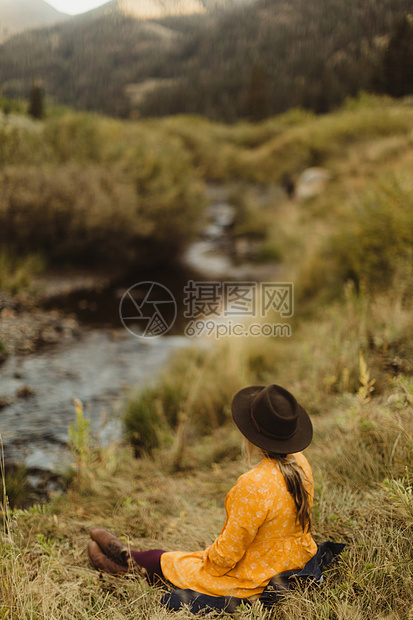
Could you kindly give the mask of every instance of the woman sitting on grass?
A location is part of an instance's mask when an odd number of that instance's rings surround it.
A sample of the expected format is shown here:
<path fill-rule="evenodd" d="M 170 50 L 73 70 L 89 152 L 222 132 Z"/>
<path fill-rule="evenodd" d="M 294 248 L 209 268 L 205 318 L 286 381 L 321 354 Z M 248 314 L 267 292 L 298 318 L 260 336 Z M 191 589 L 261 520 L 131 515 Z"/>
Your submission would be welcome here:
<path fill-rule="evenodd" d="M 233 418 L 244 437 L 249 462 L 253 450 L 258 446 L 263 460 L 240 477 L 226 497 L 226 521 L 219 537 L 205 550 L 192 552 L 155 550 L 143 551 L 130 550 L 110 532 L 99 527 L 92 528 L 88 551 L 90 561 L 96 569 L 115 574 L 128 572 L 130 559 L 146 570 L 149 580 L 166 579 L 178 588 L 187 589 L 213 596 L 231 596 L 241 598 L 257 598 L 274 576 L 285 571 L 302 568 L 318 551 L 310 532 L 313 483 L 311 468 L 301 451 L 310 444 L 312 437 L 312 426 L 309 416 L 288 391 L 276 384 L 265 387 L 255 386 L 244 388 L 235 395 L 232 404 Z"/>

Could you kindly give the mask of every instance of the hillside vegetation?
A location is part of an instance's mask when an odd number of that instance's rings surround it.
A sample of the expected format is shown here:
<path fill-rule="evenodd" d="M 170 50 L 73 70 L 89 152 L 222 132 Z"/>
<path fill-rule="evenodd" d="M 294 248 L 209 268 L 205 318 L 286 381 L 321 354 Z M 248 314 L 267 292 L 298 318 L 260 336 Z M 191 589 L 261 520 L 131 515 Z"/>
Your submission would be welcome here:
<path fill-rule="evenodd" d="M 132 135 L 166 145 L 171 140 L 197 178 L 230 182 L 237 205 L 265 223 L 268 243 L 277 247 L 285 267 L 282 280 L 295 282 L 296 296 L 291 338 L 225 338 L 179 352 L 162 375 L 138 392 L 132 391 L 124 405 L 129 442 L 102 449 L 90 433 L 78 404 L 77 420 L 70 433 L 74 464 L 67 494 L 53 497 L 50 503 L 24 508 L 24 476 L 7 481 L 12 509 L 3 501 L 3 531 L 0 537 L 2 589 L 0 593 L 0 613 L 2 618 L 133 619 L 192 618 L 186 609 L 172 615 L 159 605 L 163 588 L 150 587 L 137 573 L 121 579 L 99 574 L 89 566 L 85 551 L 89 528 L 98 524 L 113 530 L 134 548 L 199 549 L 211 543 L 223 526 L 225 494 L 246 467 L 240 455 L 240 438 L 232 423 L 229 405 L 235 391 L 248 384 L 280 383 L 290 389 L 310 413 L 316 434 L 307 454 L 315 474 L 314 535 L 317 541 L 333 539 L 348 545 L 336 565 L 327 571 L 321 587 L 304 587 L 288 594 L 273 610 L 266 611 L 258 605 L 235 612 L 238 620 L 266 619 L 311 620 L 405 620 L 413 614 L 411 543 L 413 521 L 412 468 L 413 454 L 413 319 L 412 308 L 413 190 L 410 171 L 413 161 L 413 109 L 406 103 L 362 97 L 336 113 L 319 118 L 297 110 L 256 125 L 238 124 L 230 127 L 195 118 L 179 118 L 125 125 L 104 119 L 93 119 L 100 131 L 99 161 L 110 161 L 120 144 L 129 144 L 120 161 L 129 153 L 135 154 Z M 290 200 L 280 192 L 267 204 L 259 204 L 245 179 L 269 186 L 287 172 L 295 178 L 302 169 L 313 164 L 325 166 L 332 174 L 324 192 L 305 200 Z M 88 128 L 92 118 L 72 116 L 58 120 L 30 138 L 57 149 L 64 124 L 82 122 Z M 69 159 L 80 157 L 83 141 L 65 140 L 60 147 Z M 138 156 L 143 170 L 158 168 L 148 149 Z M 11 159 L 3 171 L 27 164 Z M 66 170 L 67 160 L 63 156 L 57 169 Z M 132 446 L 141 458 L 133 459 Z M 89 154 L 81 163 L 89 165 Z"/>
<path fill-rule="evenodd" d="M 361 207 L 350 204 L 339 178 L 348 174 L 359 190 L 372 174 L 400 151 L 399 157 L 407 156 L 413 116 L 413 109 L 406 103 L 395 104 L 389 100 L 364 97 L 349 104 L 332 116 L 316 117 L 298 109 L 255 125 L 241 123 L 230 126 L 212 123 L 199 117 L 179 117 L 147 122 L 122 122 L 93 115 L 68 113 L 38 123 L 12 115 L 0 122 L 0 182 L 3 189 L 0 199 L 0 242 L 18 256 L 40 255 L 45 263 L 86 265 L 115 263 L 124 267 L 174 260 L 197 232 L 205 200 L 204 183 L 211 180 L 233 184 L 233 199 L 238 211 L 236 220 L 240 236 L 257 236 L 272 246 L 273 255 L 282 258 L 285 245 L 297 247 L 298 242 L 290 239 L 298 235 L 300 223 L 287 234 L 288 241 L 279 238 L 273 216 L 280 206 L 256 210 L 242 184 L 280 184 L 286 176 L 296 179 L 303 170 L 312 166 L 328 165 L 338 182 L 331 183 L 330 192 L 316 208 L 317 218 L 325 225 L 331 219 L 341 218 L 350 229 L 354 223 L 353 210 Z M 328 268 L 341 269 L 340 282 L 350 275 L 358 286 L 362 275 L 363 248 L 353 256 L 338 256 L 340 245 L 334 244 Z M 382 178 L 384 184 L 393 184 L 395 188 L 380 191 L 394 193 L 394 199 L 403 202 L 404 182 L 401 170 L 396 180 Z M 334 285 L 338 274 L 326 275 L 326 286 Z M 352 153 L 354 141 L 367 158 Z M 364 197 L 366 223 L 369 217 L 368 199 Z M 343 153 L 349 153 L 351 158 L 343 169 Z M 376 154 L 371 144 L 375 139 L 381 141 Z M 314 239 L 318 244 L 321 238 L 317 223 Z M 288 208 L 288 220 L 297 210 Z M 402 242 L 397 250 L 406 255 Z M 402 209 L 410 209 L 408 199 Z M 320 218 L 319 210 L 324 210 L 325 218 Z M 411 241 L 406 231 L 406 244 Z"/>
<path fill-rule="evenodd" d="M 0 184 L 2 188 L 0 199 L 0 243 L 18 255 L 38 254 L 42 256 L 46 264 L 115 265 L 121 268 L 173 261 L 197 229 L 197 221 L 205 200 L 200 177 L 179 139 L 172 136 L 163 142 L 159 132 L 143 125 L 122 123 L 88 115 L 67 114 L 60 118 L 41 123 L 22 122 L 18 117 L 6 119 L 0 125 Z"/>
<path fill-rule="evenodd" d="M 387 2 L 356 0 L 259 0 L 252 4 L 205 15 L 173 16 L 151 21 L 141 21 L 120 8 L 104 9 L 71 20 L 67 23 L 17 36 L 0 47 L 0 83 L 4 94 L 15 97 L 26 97 L 34 81 L 41 80 L 47 96 L 56 103 L 68 104 L 79 109 L 96 110 L 112 115 L 127 117 L 179 114 L 203 114 L 215 120 L 234 121 L 242 117 L 255 121 L 300 105 L 321 114 L 335 108 L 349 96 L 354 96 L 361 90 L 403 96 L 413 93 L 413 44 L 410 1 L 406 0 L 391 0 Z"/>

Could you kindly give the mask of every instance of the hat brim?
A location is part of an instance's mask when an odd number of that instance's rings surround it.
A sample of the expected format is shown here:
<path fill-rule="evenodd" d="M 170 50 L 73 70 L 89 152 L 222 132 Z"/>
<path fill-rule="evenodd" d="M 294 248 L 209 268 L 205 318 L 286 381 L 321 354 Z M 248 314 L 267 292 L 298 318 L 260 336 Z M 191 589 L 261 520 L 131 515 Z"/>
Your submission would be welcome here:
<path fill-rule="evenodd" d="M 283 454 L 294 453 L 302 451 L 312 442 L 313 430 L 311 419 L 305 409 L 298 404 L 298 415 L 296 432 L 287 440 L 277 440 L 262 434 L 257 429 L 253 423 L 250 413 L 251 404 L 256 395 L 267 386 L 250 386 L 237 392 L 232 401 L 232 415 L 235 423 L 243 435 L 252 443 L 265 451 Z"/>

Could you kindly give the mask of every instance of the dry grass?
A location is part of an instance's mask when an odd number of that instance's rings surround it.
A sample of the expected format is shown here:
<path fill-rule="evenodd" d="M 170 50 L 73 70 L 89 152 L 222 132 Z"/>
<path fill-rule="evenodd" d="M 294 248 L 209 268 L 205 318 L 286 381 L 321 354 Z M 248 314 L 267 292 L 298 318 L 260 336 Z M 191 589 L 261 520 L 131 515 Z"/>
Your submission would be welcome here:
<path fill-rule="evenodd" d="M 229 434 L 234 447 L 240 438 L 228 428 L 192 450 L 192 466 L 178 475 L 169 475 L 164 471 L 165 452 L 161 451 L 152 458 L 134 460 L 126 447 L 119 445 L 92 454 L 80 485 L 46 505 L 13 512 L 5 509 L 1 539 L 2 559 L 0 569 L 3 586 L 0 595 L 0 618 L 126 619 L 138 617 L 160 619 L 174 617 L 186 619 L 192 617 L 186 610 L 173 615 L 159 605 L 163 588 L 152 588 L 136 573 L 122 578 L 100 575 L 89 566 L 85 551 L 90 527 L 99 524 L 114 531 L 134 548 L 197 549 L 207 546 L 219 532 L 224 518 L 223 499 L 233 482 L 245 467 L 238 454 L 225 454 Z M 347 548 L 337 565 L 327 571 L 324 585 L 316 588 L 304 588 L 290 594 L 277 605 L 277 618 L 383 618 L 406 619 L 413 603 L 412 588 L 413 574 L 410 551 L 413 510 L 410 473 L 404 470 L 413 457 L 413 384 L 407 381 L 397 384 L 384 403 L 361 405 L 356 397 L 328 414 L 314 419 L 316 434 L 308 454 L 315 476 L 314 536 L 320 541 L 328 538 L 347 542 Z M 274 612 L 265 611 L 257 605 L 251 609 L 238 611 L 234 616 L 240 620 L 275 617 Z"/>
<path fill-rule="evenodd" d="M 402 105 L 371 100 L 362 110 L 354 104 L 338 114 L 316 119 L 297 113 L 252 127 L 243 125 L 227 128 L 197 119 L 171 119 L 144 124 L 92 123 L 87 117 L 58 121 L 46 131 L 47 153 L 56 152 L 62 165 L 105 165 L 122 160 L 126 173 L 133 173 L 135 156 L 144 157 L 135 146 L 141 140 L 152 154 L 134 177 L 141 189 L 162 197 L 164 206 L 178 197 L 171 193 L 170 158 L 178 151 L 197 177 L 228 179 L 247 178 L 269 182 L 281 177 L 283 167 L 292 173 L 320 158 L 335 173 L 327 193 L 304 203 L 277 201 L 265 206 L 270 222 L 268 240 L 278 246 L 287 264 L 286 274 L 295 280 L 312 255 L 318 259 L 310 265 L 311 286 L 316 290 L 315 302 L 301 295 L 291 339 L 227 339 L 209 348 L 181 352 L 157 385 L 149 387 L 138 413 L 152 416 L 148 403 L 154 404 L 162 429 L 152 455 L 134 459 L 130 448 L 121 444 L 100 451 L 72 436 L 79 474 L 66 494 L 42 506 L 12 511 L 3 504 L 3 527 L 0 537 L 0 619 L 165 619 L 171 617 L 184 620 L 192 617 L 187 610 L 172 614 L 159 605 L 163 589 L 150 587 L 137 573 L 121 578 L 100 575 L 89 566 L 85 551 L 90 527 L 98 524 L 113 530 L 136 548 L 202 549 L 216 537 L 223 523 L 225 494 L 245 468 L 239 453 L 240 439 L 230 420 L 229 405 L 232 394 L 247 383 L 279 383 L 292 390 L 313 416 L 315 437 L 307 453 L 315 475 L 314 534 L 318 542 L 329 538 L 348 543 L 345 551 L 320 587 L 306 587 L 291 593 L 270 612 L 257 605 L 234 613 L 236 619 L 404 620 L 413 618 L 413 569 L 411 547 L 413 520 L 413 418 L 411 274 L 398 272 L 387 291 L 372 292 L 367 285 L 356 292 L 353 285 L 335 281 L 342 294 L 332 302 L 319 297 L 326 266 L 330 265 L 320 251 L 324 241 L 352 215 L 351 208 L 380 174 L 411 167 L 412 110 Z M 153 177 L 156 160 L 168 135 L 174 146 L 162 165 L 165 174 Z M 29 162 L 32 144 L 44 138 L 36 135 L 21 141 L 19 154 Z M 102 139 L 111 145 L 102 151 L 95 148 Z M 11 154 L 16 136 L 6 136 Z"/>

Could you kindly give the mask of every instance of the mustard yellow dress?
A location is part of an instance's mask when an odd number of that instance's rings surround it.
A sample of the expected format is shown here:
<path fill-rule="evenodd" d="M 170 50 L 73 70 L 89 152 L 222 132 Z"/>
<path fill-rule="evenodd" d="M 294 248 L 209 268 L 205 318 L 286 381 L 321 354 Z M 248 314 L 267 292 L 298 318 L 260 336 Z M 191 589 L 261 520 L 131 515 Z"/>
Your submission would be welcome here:
<path fill-rule="evenodd" d="M 276 463 L 270 459 L 266 459 L 241 476 L 227 495 L 225 503 L 226 520 L 221 533 L 214 543 L 202 551 L 190 552 L 165 552 L 161 557 L 161 566 L 164 576 L 178 588 L 187 589 L 214 596 L 254 597 L 262 593 L 271 578 L 284 571 L 302 568 L 317 551 L 317 546 L 310 533 L 305 533 L 296 521 L 296 510 L 293 498 L 288 491 L 284 478 Z M 295 457 L 305 473 L 312 502 L 313 494 L 313 480 L 310 465 L 302 453 L 296 453 Z"/>

